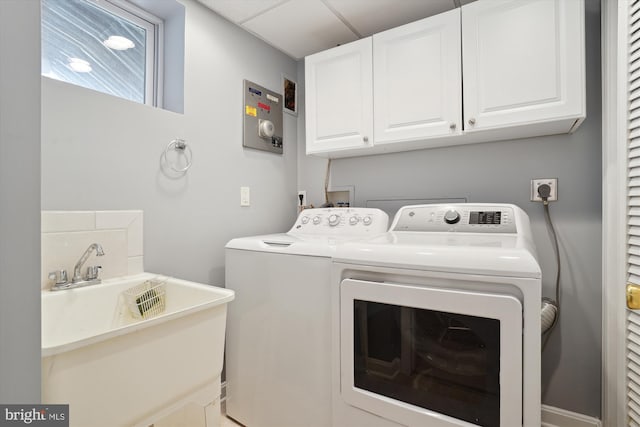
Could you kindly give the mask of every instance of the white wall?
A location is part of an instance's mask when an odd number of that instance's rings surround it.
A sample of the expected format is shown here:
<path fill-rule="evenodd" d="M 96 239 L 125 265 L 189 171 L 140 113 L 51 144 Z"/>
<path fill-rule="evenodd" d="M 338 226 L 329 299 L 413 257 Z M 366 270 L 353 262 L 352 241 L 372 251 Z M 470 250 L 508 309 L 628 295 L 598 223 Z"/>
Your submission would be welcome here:
<path fill-rule="evenodd" d="M 362 207 L 370 200 L 378 199 L 465 198 L 470 202 L 496 202 L 518 204 L 530 217 L 543 273 L 543 294 L 552 298 L 556 267 L 549 235 L 545 226 L 542 205 L 528 201 L 531 178 L 559 178 L 559 201 L 551 204 L 550 211 L 556 226 L 560 242 L 562 269 L 561 279 L 562 301 L 560 322 L 543 355 L 543 403 L 553 406 L 596 417 L 600 415 L 601 369 L 601 108 L 600 65 L 600 5 L 598 0 L 586 0 L 587 118 L 575 134 L 489 143 L 338 160 L 332 162 L 331 185 L 336 186 L 355 186 L 355 204 Z M 300 190 L 307 190 L 309 201 L 317 206 L 324 202 L 323 187 L 327 160 L 304 156 L 304 109 L 299 127 L 298 184 Z M 304 75 L 302 61 L 298 71 L 299 85 L 303 87 Z"/>
<path fill-rule="evenodd" d="M 0 402 L 4 404 L 13 403 L 40 403 L 40 290 L 38 284 L 40 265 L 40 41 L 40 2 L 35 0 L 1 0 L 0 5 L 0 251 Z"/>
<path fill-rule="evenodd" d="M 137 104 L 82 88 L 43 78 L 42 93 L 42 208 L 49 210 L 85 210 L 140 209 L 144 210 L 145 270 L 216 285 L 224 284 L 224 246 L 230 238 L 247 235 L 284 231 L 294 222 L 296 199 L 297 119 L 284 114 L 284 156 L 242 148 L 243 89 L 242 82 L 245 78 L 281 93 L 281 73 L 295 75 L 296 63 L 290 58 L 220 17 L 193 0 L 183 0 L 186 9 L 184 115 Z M 183 178 L 171 179 L 160 170 L 160 157 L 168 143 L 177 136 L 186 139 L 193 152 L 193 166 Z M 240 186 L 251 187 L 251 207 L 239 207 Z"/>

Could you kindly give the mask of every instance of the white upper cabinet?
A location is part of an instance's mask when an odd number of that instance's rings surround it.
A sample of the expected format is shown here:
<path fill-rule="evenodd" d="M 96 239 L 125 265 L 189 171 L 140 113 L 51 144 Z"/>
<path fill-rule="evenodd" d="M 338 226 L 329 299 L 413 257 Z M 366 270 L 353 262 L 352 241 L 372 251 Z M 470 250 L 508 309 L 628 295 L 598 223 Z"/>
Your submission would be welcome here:
<path fill-rule="evenodd" d="M 305 62 L 306 84 L 306 118 L 307 154 L 341 157 L 538 136 L 573 132 L 586 116 L 584 10 L 584 0 L 477 0 L 462 7 L 307 57 Z"/>
<path fill-rule="evenodd" d="M 462 99 L 460 9 L 455 9 L 430 18 L 422 20 L 374 35 L 373 44 L 374 141 L 376 145 L 423 139 L 438 136 L 461 134 Z"/>
<path fill-rule="evenodd" d="M 307 154 L 358 148 L 370 146 L 373 142 L 372 59 L 371 37 L 305 57 L 306 150 Z"/>
<path fill-rule="evenodd" d="M 582 1 L 574 0 L 481 0 L 462 6 L 462 42 L 465 131 L 471 132 L 520 125 L 531 125 L 542 122 L 551 122 L 546 130 L 544 126 L 539 127 L 540 134 L 553 133 L 554 129 L 567 132 L 585 116 L 584 6 Z"/>

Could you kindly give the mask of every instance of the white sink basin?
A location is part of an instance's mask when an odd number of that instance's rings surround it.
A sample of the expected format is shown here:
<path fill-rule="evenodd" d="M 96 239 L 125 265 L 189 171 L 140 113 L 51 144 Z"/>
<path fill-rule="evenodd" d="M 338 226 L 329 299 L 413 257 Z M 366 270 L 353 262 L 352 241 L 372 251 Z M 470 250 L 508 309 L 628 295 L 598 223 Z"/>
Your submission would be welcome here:
<path fill-rule="evenodd" d="M 166 309 L 159 317 L 143 320 L 134 319 L 120 299 L 122 291 L 157 276 L 149 273 L 115 279 L 105 280 L 102 284 L 55 292 L 42 291 L 42 403 L 70 403 L 70 426 L 147 426 L 184 407 L 196 403 L 208 414 L 205 426 L 217 425 L 215 412 L 219 402 L 226 318 L 226 304 L 235 297 L 231 290 L 170 278 L 166 282 Z"/>

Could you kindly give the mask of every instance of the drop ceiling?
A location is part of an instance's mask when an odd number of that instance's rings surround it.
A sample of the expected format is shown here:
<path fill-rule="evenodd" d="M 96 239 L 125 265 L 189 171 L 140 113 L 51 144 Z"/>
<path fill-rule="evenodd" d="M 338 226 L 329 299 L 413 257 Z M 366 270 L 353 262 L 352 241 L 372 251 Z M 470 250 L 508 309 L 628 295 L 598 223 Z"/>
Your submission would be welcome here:
<path fill-rule="evenodd" d="M 310 54 L 343 44 L 392 28 L 449 10 L 474 0 L 197 0 L 207 7 L 295 59 L 300 59 Z"/>

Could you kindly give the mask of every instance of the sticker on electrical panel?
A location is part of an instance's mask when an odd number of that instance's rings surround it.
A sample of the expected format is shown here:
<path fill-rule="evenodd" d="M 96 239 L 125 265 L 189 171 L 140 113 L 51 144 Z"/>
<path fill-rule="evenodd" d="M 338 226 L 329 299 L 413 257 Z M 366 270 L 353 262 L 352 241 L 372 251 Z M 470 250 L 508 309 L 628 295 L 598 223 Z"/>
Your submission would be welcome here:
<path fill-rule="evenodd" d="M 248 116 L 256 117 L 257 115 L 257 108 L 252 106 L 246 105 L 245 111 Z"/>
<path fill-rule="evenodd" d="M 278 103 L 279 101 L 280 100 L 276 97 L 272 95 L 268 94 L 266 94 L 267 99 L 268 99 L 273 102 Z"/>

